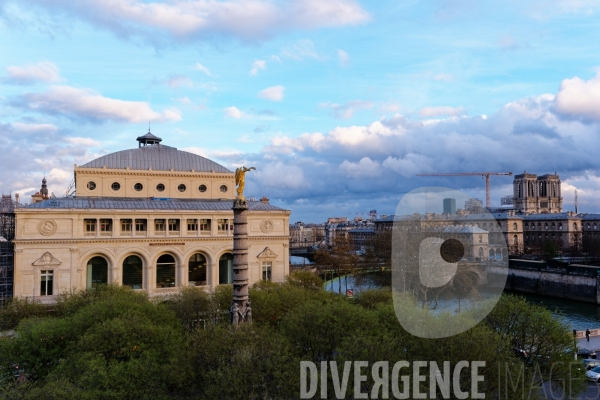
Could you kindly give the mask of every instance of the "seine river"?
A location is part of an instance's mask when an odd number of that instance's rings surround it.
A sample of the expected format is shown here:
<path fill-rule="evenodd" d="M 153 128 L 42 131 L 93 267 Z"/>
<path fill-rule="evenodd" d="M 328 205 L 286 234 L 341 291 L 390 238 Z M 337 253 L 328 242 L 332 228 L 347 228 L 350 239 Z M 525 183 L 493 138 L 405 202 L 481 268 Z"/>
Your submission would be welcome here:
<path fill-rule="evenodd" d="M 547 308 L 556 316 L 565 321 L 574 329 L 583 330 L 589 328 L 600 328 L 600 307 L 593 304 L 530 294 L 517 293 L 531 303 L 540 304 Z M 382 281 L 381 277 L 376 274 L 371 274 L 367 279 L 363 278 L 358 281 L 350 275 L 347 279 L 347 285 L 344 278 L 342 278 L 342 293 L 346 293 L 346 286 L 356 294 L 364 289 L 381 287 L 385 285 Z M 438 308 L 453 311 L 458 310 L 458 302 L 440 301 Z M 327 281 L 325 285 L 326 290 L 333 291 L 337 293 L 339 289 L 339 280 Z"/>

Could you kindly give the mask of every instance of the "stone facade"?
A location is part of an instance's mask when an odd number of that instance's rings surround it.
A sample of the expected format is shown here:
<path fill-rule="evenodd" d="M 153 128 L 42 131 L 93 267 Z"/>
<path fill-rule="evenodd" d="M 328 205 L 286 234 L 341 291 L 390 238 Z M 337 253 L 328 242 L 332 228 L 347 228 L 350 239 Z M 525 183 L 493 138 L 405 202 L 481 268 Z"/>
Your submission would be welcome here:
<path fill-rule="evenodd" d="M 423 219 L 423 226 L 428 226 L 432 229 L 449 226 L 477 227 L 488 232 L 490 249 L 497 258 L 497 249 L 501 249 L 506 246 L 510 254 L 539 253 L 546 242 L 554 243 L 559 253 L 579 253 L 588 251 L 586 247 L 596 243 L 600 246 L 600 214 L 576 214 L 572 212 L 565 212 L 549 214 L 538 214 L 520 215 L 511 210 L 504 212 L 485 214 L 452 215 L 431 213 L 417 217 Z M 394 215 L 375 221 L 376 233 L 392 228 L 394 221 Z"/>
<path fill-rule="evenodd" d="M 137 170 L 130 168 L 120 170 L 108 166 L 76 168 L 77 197 L 49 199 L 16 209 L 14 296 L 36 298 L 50 303 L 58 293 L 94 286 L 99 283 L 112 283 L 126 285 L 156 295 L 174 292 L 185 286 L 199 286 L 209 289 L 223 283 L 232 283 L 233 251 L 233 200 L 235 192 L 234 174 L 220 167 L 220 172 L 166 169 Z M 270 280 L 283 282 L 289 270 L 289 211 L 271 205 L 266 201 L 248 201 L 248 276 L 250 285 L 264 277 L 263 269 L 268 267 Z M 272 255 L 267 264 L 258 257 L 268 246 Z M 180 152 L 183 161 L 197 156 L 178 151 L 170 156 L 177 158 Z M 161 197 L 151 197 L 159 186 Z M 135 188 L 137 182 L 143 186 L 138 192 Z M 204 158 L 197 163 L 210 164 Z M 136 161 L 134 151 L 132 165 Z"/>
<path fill-rule="evenodd" d="M 538 213 L 562 213 L 561 183 L 560 179 L 557 174 L 547 174 L 539 177 L 534 174 L 530 174 L 526 172 L 515 176 L 513 183 L 513 207 L 516 212 L 525 214 Z"/>

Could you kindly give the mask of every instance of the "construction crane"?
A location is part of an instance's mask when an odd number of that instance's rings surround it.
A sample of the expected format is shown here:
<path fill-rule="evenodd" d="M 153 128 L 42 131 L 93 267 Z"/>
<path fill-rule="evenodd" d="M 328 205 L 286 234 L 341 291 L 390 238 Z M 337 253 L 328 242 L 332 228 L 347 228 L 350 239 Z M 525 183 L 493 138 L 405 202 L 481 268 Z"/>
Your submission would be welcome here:
<path fill-rule="evenodd" d="M 421 174 L 417 174 L 417 176 L 480 176 L 485 177 L 486 183 L 486 208 L 490 208 L 490 175 L 499 176 L 511 176 L 514 174 L 511 172 L 468 172 L 466 173 L 435 173 Z"/>

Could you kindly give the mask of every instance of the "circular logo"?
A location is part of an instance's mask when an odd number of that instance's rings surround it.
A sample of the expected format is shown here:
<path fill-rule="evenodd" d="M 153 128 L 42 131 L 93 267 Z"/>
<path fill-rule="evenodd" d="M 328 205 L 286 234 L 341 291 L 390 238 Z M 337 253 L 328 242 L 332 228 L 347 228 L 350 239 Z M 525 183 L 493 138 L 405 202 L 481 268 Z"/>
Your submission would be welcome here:
<path fill-rule="evenodd" d="M 57 229 L 57 225 L 55 221 L 51 220 L 43 220 L 45 221 L 41 221 L 38 225 L 38 230 L 42 235 L 46 236 L 50 236 L 54 234 L 55 233 Z"/>
<path fill-rule="evenodd" d="M 426 187 L 411 191 L 403 197 L 397 207 L 392 230 L 392 281 L 395 313 L 400 323 L 411 335 L 426 338 L 440 338 L 453 336 L 469 329 L 485 318 L 497 303 L 505 287 L 508 271 L 508 249 L 500 222 L 509 218 L 507 213 L 491 213 L 482 207 L 471 212 L 455 207 L 462 204 L 473 204 L 476 200 L 461 192 L 444 187 Z"/>
<path fill-rule="evenodd" d="M 260 228 L 263 233 L 268 233 L 272 231 L 274 227 L 272 222 L 269 220 L 263 220 L 260 225 Z"/>

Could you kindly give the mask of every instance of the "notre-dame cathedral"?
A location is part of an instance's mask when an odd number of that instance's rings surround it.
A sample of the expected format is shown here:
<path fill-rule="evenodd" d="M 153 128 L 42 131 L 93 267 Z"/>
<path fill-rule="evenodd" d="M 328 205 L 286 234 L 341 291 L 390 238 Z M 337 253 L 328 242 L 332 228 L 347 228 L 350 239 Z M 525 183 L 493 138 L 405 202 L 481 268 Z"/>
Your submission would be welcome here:
<path fill-rule="evenodd" d="M 562 212 L 561 181 L 557 174 L 548 174 L 541 176 L 524 172 L 523 174 L 516 175 L 514 179 L 513 186 L 514 200 L 513 207 L 516 212 L 525 214 L 552 213 L 558 213 Z"/>

